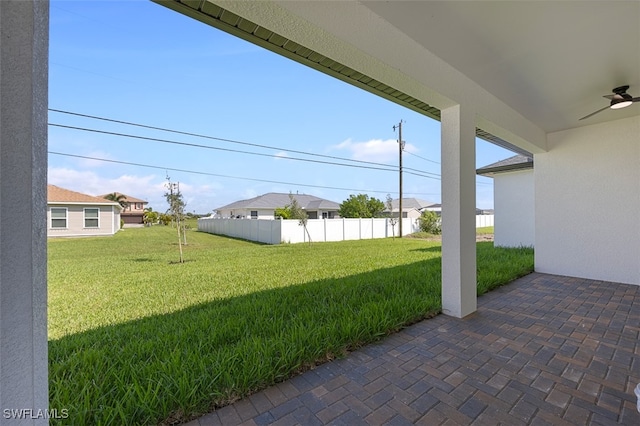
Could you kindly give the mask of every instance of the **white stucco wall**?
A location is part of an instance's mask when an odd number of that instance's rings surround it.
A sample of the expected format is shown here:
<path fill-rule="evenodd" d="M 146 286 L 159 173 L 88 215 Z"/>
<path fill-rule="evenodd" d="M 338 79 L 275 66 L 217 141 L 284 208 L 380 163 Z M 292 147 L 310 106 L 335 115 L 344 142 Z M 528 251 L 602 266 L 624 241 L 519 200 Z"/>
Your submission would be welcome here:
<path fill-rule="evenodd" d="M 509 247 L 528 246 L 534 246 L 535 236 L 534 201 L 534 173 L 532 169 L 500 173 L 494 175 L 494 207 L 495 211 L 494 234 L 494 245 L 499 246 Z"/>
<path fill-rule="evenodd" d="M 4 410 L 0 425 L 48 425 L 48 419 L 34 414 L 48 408 L 47 275 L 46 207 L 47 197 L 47 141 L 49 10 L 49 1 L 32 0 L 9 2 L 0 0 L 0 64 L 0 184 L 0 406 L 3 410 L 14 409 L 25 415 L 22 419 L 5 417 Z M 33 416 L 26 416 L 27 410 L 32 410 Z"/>
<path fill-rule="evenodd" d="M 540 272 L 635 284 L 640 285 L 640 116 L 548 134 L 549 152 L 535 155 L 535 195 L 536 199 L 535 268 Z"/>

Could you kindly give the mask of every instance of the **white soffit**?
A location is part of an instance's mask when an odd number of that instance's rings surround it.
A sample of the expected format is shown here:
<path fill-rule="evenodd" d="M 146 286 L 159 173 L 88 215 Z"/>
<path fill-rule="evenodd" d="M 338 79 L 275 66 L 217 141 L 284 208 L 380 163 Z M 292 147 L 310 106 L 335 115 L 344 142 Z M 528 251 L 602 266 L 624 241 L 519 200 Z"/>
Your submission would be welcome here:
<path fill-rule="evenodd" d="M 526 151 L 534 153 L 545 150 L 545 133 L 640 114 L 640 102 L 618 112 L 607 110 L 587 120 L 577 122 L 579 118 L 605 106 L 608 101 L 601 97 L 617 85 L 629 84 L 631 95 L 640 96 L 640 1 L 547 2 L 525 1 L 499 2 L 404 2 L 330 2 L 296 1 L 264 2 L 192 0 L 158 2 L 202 21 L 247 39 L 265 37 L 265 31 L 271 32 L 261 45 L 387 98 L 436 118 L 440 109 L 459 103 L 470 105 L 478 115 L 477 125 L 499 144 L 504 139 Z"/>
<path fill-rule="evenodd" d="M 607 110 L 587 120 L 578 121 L 582 117 L 606 106 L 609 102 L 602 97 L 618 86 L 630 85 L 629 93 L 640 98 L 640 1 L 465 1 L 387 2 L 365 1 L 364 5 L 403 32 L 410 38 L 464 74 L 546 132 L 550 132 L 640 115 L 640 102 L 619 111 Z"/>

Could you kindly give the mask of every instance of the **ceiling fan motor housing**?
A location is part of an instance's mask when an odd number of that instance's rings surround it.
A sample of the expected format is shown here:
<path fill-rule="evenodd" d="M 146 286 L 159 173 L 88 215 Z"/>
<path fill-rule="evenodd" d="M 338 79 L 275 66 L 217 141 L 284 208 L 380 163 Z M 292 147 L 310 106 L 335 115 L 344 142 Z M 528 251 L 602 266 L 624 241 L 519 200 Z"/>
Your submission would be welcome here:
<path fill-rule="evenodd" d="M 626 107 L 633 103 L 633 97 L 627 93 L 617 93 L 614 91 L 616 94 L 611 100 L 610 104 L 610 108 L 614 109 L 618 109 Z"/>

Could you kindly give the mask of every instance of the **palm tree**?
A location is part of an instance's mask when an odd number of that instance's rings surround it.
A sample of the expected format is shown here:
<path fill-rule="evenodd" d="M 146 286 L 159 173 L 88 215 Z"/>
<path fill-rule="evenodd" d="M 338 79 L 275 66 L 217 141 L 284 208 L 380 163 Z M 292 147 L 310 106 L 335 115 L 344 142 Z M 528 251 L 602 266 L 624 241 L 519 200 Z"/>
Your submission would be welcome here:
<path fill-rule="evenodd" d="M 126 200 L 126 196 L 122 194 L 119 194 L 115 192 L 114 192 L 104 196 L 105 199 L 119 203 L 123 209 L 124 210 L 127 206 L 128 204 Z"/>

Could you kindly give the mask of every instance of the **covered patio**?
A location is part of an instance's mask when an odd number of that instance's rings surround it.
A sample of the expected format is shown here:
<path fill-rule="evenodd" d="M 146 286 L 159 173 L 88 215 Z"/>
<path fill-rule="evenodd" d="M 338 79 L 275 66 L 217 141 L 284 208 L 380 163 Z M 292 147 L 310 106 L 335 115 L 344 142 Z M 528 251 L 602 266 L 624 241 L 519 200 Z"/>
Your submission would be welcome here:
<path fill-rule="evenodd" d="M 537 273 L 533 273 L 479 298 L 477 312 L 463 319 L 441 315 L 414 325 L 336 361 L 326 364 L 188 423 L 189 426 L 278 424 L 283 425 L 356 425 L 360 424 L 421 425 L 583 425 L 640 424 L 640 415 L 636 410 L 634 388 L 640 381 L 640 310 L 640 286 L 635 286 Z"/>
<path fill-rule="evenodd" d="M 453 423 L 512 424 L 639 423 L 632 406 L 632 388 L 638 381 L 638 314 L 632 312 L 640 281 L 640 103 L 631 101 L 625 109 L 609 109 L 607 96 L 616 88 L 629 85 L 629 93 L 640 97 L 640 3 L 635 1 L 547 2 L 374 2 L 157 0 L 158 3 L 441 121 L 443 233 L 442 268 L 443 316 L 417 325 L 385 341 L 205 417 L 198 423 L 243 421 L 295 423 L 352 423 L 357 417 L 370 423 L 397 422 Z M 48 408 L 46 244 L 48 1 L 0 2 L 0 60 L 0 405 L 4 408 Z M 476 301 L 475 200 L 475 142 L 476 136 L 535 157 L 535 268 L 538 273 Z M 26 419 L 21 424 L 47 424 L 46 418 Z"/>

